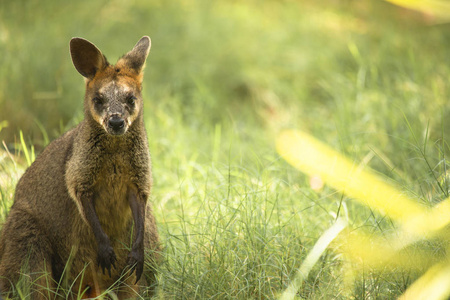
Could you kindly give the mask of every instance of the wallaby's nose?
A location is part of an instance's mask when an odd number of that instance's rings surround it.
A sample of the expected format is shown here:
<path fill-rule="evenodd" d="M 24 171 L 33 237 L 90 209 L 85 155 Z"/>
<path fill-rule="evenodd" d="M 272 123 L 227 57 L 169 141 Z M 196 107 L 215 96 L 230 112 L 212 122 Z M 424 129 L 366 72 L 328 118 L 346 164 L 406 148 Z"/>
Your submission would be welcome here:
<path fill-rule="evenodd" d="M 124 127 L 125 123 L 125 121 L 121 118 L 118 116 L 112 116 L 109 120 L 108 122 L 108 126 L 115 131 L 118 131 Z"/>

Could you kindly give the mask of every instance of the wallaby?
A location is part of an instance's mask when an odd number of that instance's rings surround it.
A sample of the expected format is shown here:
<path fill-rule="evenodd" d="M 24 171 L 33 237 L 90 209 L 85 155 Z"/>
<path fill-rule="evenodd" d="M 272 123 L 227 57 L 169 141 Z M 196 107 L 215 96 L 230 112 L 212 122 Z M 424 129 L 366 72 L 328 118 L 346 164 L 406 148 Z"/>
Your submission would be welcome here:
<path fill-rule="evenodd" d="M 91 298 L 111 288 L 121 300 L 138 296 L 138 285 L 155 285 L 155 264 L 158 260 L 160 247 L 156 224 L 148 200 L 152 184 L 151 165 L 146 131 L 144 127 L 142 89 L 143 69 L 151 44 L 150 38 L 144 35 L 133 49 L 112 65 L 95 45 L 82 38 L 73 38 L 70 42 L 70 52 L 75 69 L 85 78 L 84 120 L 77 126 L 49 144 L 26 171 L 17 184 L 14 202 L 1 232 L 0 243 L 0 291 L 8 294 L 18 281 L 21 273 L 34 282 L 30 299 L 48 299 L 74 297 Z M 66 282 L 72 287 L 69 295 L 61 295 L 61 282 Z"/>

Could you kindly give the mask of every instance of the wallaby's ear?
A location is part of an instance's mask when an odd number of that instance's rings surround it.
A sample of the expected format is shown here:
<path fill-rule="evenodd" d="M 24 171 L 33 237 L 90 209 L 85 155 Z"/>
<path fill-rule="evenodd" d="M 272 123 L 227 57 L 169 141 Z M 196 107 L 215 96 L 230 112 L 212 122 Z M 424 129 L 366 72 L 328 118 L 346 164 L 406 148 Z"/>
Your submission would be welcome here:
<path fill-rule="evenodd" d="M 132 50 L 125 55 L 120 59 L 126 66 L 134 70 L 138 73 L 140 73 L 144 67 L 145 61 L 149 53 L 151 46 L 151 39 L 147 36 L 143 36 L 137 43 Z"/>
<path fill-rule="evenodd" d="M 106 59 L 101 52 L 95 45 L 88 41 L 82 38 L 72 38 L 70 42 L 70 51 L 73 63 L 78 72 L 83 76 L 89 79 L 93 78 L 98 70 L 102 70 L 106 66 L 108 65 Z"/>

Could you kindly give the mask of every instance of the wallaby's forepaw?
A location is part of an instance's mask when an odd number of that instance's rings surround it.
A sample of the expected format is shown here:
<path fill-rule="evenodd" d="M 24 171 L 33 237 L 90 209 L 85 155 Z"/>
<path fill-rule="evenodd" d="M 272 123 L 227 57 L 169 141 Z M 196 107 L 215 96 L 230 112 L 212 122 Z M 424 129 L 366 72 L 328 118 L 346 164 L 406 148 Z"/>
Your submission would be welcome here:
<path fill-rule="evenodd" d="M 97 260 L 98 262 L 98 266 L 102 268 L 103 274 L 105 274 L 105 269 L 108 270 L 108 273 L 111 278 L 111 266 L 115 268 L 116 268 L 115 263 L 117 260 L 116 256 L 112 247 L 108 244 L 99 244 L 98 251 L 98 256 Z"/>
<path fill-rule="evenodd" d="M 135 270 L 136 272 L 136 283 L 138 282 L 143 272 L 144 262 L 144 253 L 143 249 L 141 250 L 132 249 L 129 255 L 128 254 L 128 259 L 127 264 L 131 271 L 130 274 L 132 274 Z"/>

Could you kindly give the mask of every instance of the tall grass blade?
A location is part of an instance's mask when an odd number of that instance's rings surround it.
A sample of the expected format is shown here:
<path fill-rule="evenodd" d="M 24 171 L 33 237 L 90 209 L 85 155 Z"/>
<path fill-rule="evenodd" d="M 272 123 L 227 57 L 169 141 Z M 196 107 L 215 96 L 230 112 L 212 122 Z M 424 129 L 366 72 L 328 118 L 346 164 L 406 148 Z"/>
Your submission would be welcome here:
<path fill-rule="evenodd" d="M 40 121 L 36 119 L 35 122 L 40 130 L 43 137 L 43 144 L 44 146 L 48 145 L 50 141 L 48 135 L 47 131 L 46 131 L 44 126 Z"/>
<path fill-rule="evenodd" d="M 450 2 L 443 0 L 387 0 L 385 1 L 390 2 L 396 5 L 420 11 L 429 15 L 432 15 L 436 17 L 440 20 L 444 22 L 450 21 Z"/>
<path fill-rule="evenodd" d="M 0 131 L 1 133 L 2 129 L 8 127 L 8 121 L 4 120 L 0 122 Z"/>
<path fill-rule="evenodd" d="M 23 151 L 27 162 L 27 165 L 30 166 L 32 162 L 32 159 L 27 147 L 26 142 L 24 140 L 23 133 L 21 129 L 19 133 L 20 135 L 20 140 L 22 148 Z"/>
<path fill-rule="evenodd" d="M 276 145 L 278 153 L 293 166 L 311 176 L 318 174 L 327 183 L 339 191 L 344 190 L 346 194 L 358 200 L 364 204 L 383 213 L 400 222 L 408 220 L 413 216 L 421 214 L 424 210 L 417 203 L 407 197 L 401 192 L 386 183 L 378 176 L 367 170 L 363 171 L 362 169 L 334 150 L 305 133 L 299 131 L 289 130 L 281 133 L 277 140 Z"/>
<path fill-rule="evenodd" d="M 412 284 L 402 296 L 397 299 L 402 300 L 415 299 L 418 300 L 431 300 L 448 299 L 450 295 L 450 264 L 447 262 L 443 262 L 432 267 L 421 277 Z"/>
<path fill-rule="evenodd" d="M 299 269 L 294 279 L 283 293 L 279 299 L 282 300 L 290 300 L 294 299 L 298 291 L 302 284 L 307 278 L 309 273 L 313 267 L 317 262 L 328 246 L 348 224 L 340 217 L 330 228 L 326 230 L 318 240 L 312 249 Z"/>

